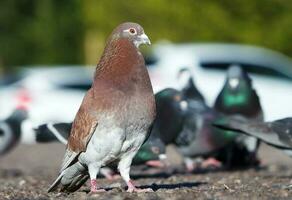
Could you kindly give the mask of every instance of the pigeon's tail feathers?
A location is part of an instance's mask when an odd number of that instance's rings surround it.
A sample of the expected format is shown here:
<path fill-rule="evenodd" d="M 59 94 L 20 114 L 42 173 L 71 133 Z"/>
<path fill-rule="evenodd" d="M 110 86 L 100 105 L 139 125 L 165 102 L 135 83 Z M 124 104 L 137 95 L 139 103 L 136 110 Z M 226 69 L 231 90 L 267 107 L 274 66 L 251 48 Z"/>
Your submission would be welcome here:
<path fill-rule="evenodd" d="M 60 173 L 62 173 L 62 171 L 63 171 L 71 165 L 77 160 L 79 153 L 73 152 L 67 149 L 64 157 L 61 169 L 60 168 Z"/>
<path fill-rule="evenodd" d="M 60 183 L 63 176 L 63 173 L 60 173 L 60 174 L 57 178 L 51 185 L 48 190 L 48 192 L 52 192 L 57 190 L 58 186 Z"/>
<path fill-rule="evenodd" d="M 229 118 L 229 120 L 225 121 L 216 121 L 212 124 L 216 127 L 226 130 L 238 132 L 254 137 L 270 145 L 280 149 L 290 149 L 292 148 L 290 144 L 287 144 L 287 140 L 286 143 L 281 137 L 280 138 L 278 133 L 274 132 L 270 123 L 253 122 L 249 121 L 244 121 L 234 118 Z"/>
<path fill-rule="evenodd" d="M 48 192 L 56 191 L 58 187 L 58 186 L 61 182 L 61 181 L 67 170 L 65 169 L 67 169 L 74 164 L 75 161 L 75 164 L 78 157 L 79 153 L 77 153 L 70 151 L 67 149 L 64 157 L 62 166 L 60 172 L 59 176 L 57 178 L 54 182 L 50 187 L 48 190 Z"/>
<path fill-rule="evenodd" d="M 237 132 L 241 132 L 246 134 L 245 131 L 245 123 L 247 120 L 240 117 L 233 117 L 227 118 L 229 117 L 224 117 L 214 121 L 213 124 L 216 127 L 223 129 Z"/>
<path fill-rule="evenodd" d="M 48 190 L 48 192 L 58 191 L 65 192 L 74 192 L 80 188 L 88 179 L 89 178 L 89 174 L 87 173 L 86 168 L 80 163 L 78 162 L 68 168 L 64 171 L 60 173 L 60 174 Z"/>

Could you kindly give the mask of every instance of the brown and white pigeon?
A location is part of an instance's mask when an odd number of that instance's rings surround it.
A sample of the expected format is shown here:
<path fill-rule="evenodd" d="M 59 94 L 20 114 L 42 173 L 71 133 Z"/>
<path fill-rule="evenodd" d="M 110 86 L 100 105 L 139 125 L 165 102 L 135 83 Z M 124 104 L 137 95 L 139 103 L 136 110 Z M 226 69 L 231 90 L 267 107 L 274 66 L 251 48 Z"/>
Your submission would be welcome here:
<path fill-rule="evenodd" d="M 155 100 L 149 76 L 145 64 L 144 59 L 138 48 L 142 44 L 151 44 L 141 25 L 134 23 L 123 23 L 114 30 L 108 39 L 106 46 L 98 64 L 97 65 L 92 86 L 85 96 L 73 123 L 69 139 L 61 170 L 59 176 L 51 186 L 48 191 L 56 191 L 61 184 L 61 191 L 72 192 L 80 188 L 89 177 L 91 181 L 91 192 L 105 191 L 97 186 L 96 178 L 100 168 L 118 160 L 118 168 L 122 177 L 127 184 L 129 192 L 137 191 L 144 191 L 135 187 L 129 176 L 131 162 L 134 157 L 141 146 L 148 137 L 156 114 Z"/>

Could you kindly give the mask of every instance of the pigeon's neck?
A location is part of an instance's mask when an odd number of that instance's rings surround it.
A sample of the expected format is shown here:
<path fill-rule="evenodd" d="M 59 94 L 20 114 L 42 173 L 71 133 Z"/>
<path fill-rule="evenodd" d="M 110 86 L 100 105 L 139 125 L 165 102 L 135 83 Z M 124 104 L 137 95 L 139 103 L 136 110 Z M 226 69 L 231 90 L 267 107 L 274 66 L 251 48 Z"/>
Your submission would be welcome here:
<path fill-rule="evenodd" d="M 241 106 L 249 104 L 251 99 L 251 91 L 247 90 L 237 91 L 231 91 L 227 89 L 224 89 L 223 92 L 223 102 L 226 107 Z"/>
<path fill-rule="evenodd" d="M 224 88 L 218 99 L 215 104 L 215 107 L 217 110 L 226 114 L 241 114 L 248 117 L 253 117 L 257 115 L 261 110 L 259 99 L 255 91 L 251 88 L 244 88 L 241 90 L 234 92 L 236 91 L 231 91 L 227 88 Z"/>
<path fill-rule="evenodd" d="M 105 84 L 107 88 L 113 88 L 118 87 L 124 90 L 130 90 L 135 85 L 142 85 L 146 83 L 149 79 L 143 56 L 142 55 L 132 42 L 126 39 L 115 39 L 117 40 L 110 41 L 107 45 L 98 65 L 96 69 L 94 84 L 98 84 L 101 85 Z"/>
<path fill-rule="evenodd" d="M 144 61 L 143 57 L 136 46 L 130 41 L 126 39 L 117 39 L 112 41 L 111 41 L 107 44 L 103 54 L 97 66 L 96 71 L 96 76 L 100 76 L 108 74 L 114 75 L 116 76 L 112 78 L 118 78 L 123 75 L 128 76 L 135 68 L 140 67 L 144 65 Z"/>
<path fill-rule="evenodd" d="M 192 79 L 190 78 L 188 82 L 182 90 L 185 97 L 198 100 L 199 101 L 205 102 L 204 98 L 200 92 L 199 91 L 194 84 Z"/>

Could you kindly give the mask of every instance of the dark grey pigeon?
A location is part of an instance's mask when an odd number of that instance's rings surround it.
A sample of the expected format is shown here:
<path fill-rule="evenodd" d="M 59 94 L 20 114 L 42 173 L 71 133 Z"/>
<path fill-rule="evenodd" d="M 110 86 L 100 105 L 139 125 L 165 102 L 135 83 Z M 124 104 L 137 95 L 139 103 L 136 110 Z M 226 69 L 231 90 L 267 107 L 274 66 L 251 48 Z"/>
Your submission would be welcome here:
<path fill-rule="evenodd" d="M 215 102 L 214 107 L 215 110 L 224 114 L 228 116 L 236 115 L 240 115 L 245 118 L 251 120 L 249 119 L 262 122 L 263 120 L 263 113 L 259 98 L 256 92 L 253 87 L 251 78 L 249 76 L 240 66 L 236 65 L 231 65 L 228 70 L 225 83 Z M 235 141 L 218 152 L 216 158 L 224 163 L 227 168 L 242 167 L 246 167 L 255 166 L 259 164 L 257 156 L 257 151 L 259 146 L 259 142 L 255 138 L 246 136 L 241 136 L 235 140 Z"/>
<path fill-rule="evenodd" d="M 155 94 L 155 98 L 156 104 L 157 114 L 153 129 L 152 130 L 151 135 L 158 135 L 164 143 L 167 145 L 173 142 L 177 137 L 182 130 L 183 126 L 186 102 L 183 101 L 183 97 L 182 92 L 171 88 L 167 88 Z"/>
<path fill-rule="evenodd" d="M 0 155 L 4 154 L 8 152 L 13 148 L 20 142 L 21 134 L 21 126 L 24 120 L 26 120 L 28 116 L 27 110 L 21 108 L 17 108 L 7 119 L 0 122 Z"/>
<path fill-rule="evenodd" d="M 190 69 L 186 68 L 183 68 L 179 71 L 178 76 L 178 81 L 181 88 L 181 91 L 184 99 L 191 99 L 195 101 L 200 101 L 205 102 L 205 99 L 201 93 L 196 86 L 192 75 Z"/>

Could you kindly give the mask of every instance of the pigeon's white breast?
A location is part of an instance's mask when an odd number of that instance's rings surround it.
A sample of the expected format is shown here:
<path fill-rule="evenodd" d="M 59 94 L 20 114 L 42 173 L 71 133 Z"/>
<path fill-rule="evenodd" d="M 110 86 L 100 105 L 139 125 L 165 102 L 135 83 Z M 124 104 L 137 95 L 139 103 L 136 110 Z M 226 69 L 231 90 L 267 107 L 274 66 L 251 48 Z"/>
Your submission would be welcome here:
<path fill-rule="evenodd" d="M 145 125 L 142 125 L 142 119 L 136 119 L 131 123 L 116 123 L 116 117 L 112 114 L 106 114 L 101 116 L 97 127 L 93 135 L 88 144 L 86 152 L 81 156 L 82 163 L 88 164 L 93 162 L 98 163 L 102 166 L 106 165 L 110 162 L 120 158 L 122 154 L 128 151 L 138 151 L 144 140 L 146 136 L 146 129 Z"/>

